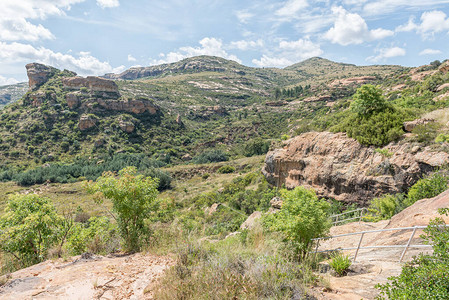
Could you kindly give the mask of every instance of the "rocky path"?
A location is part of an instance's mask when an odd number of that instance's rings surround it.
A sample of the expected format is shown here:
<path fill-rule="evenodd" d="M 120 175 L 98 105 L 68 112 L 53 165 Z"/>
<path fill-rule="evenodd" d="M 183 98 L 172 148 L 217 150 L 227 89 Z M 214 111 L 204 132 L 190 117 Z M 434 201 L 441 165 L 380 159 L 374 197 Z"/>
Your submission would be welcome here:
<path fill-rule="evenodd" d="M 175 263 L 173 258 L 139 254 L 118 257 L 108 256 L 109 257 L 87 255 L 82 257 L 75 257 L 68 261 L 47 261 L 13 273 L 8 281 L 0 290 L 0 299 L 105 299 L 153 299 L 153 290 L 156 282 L 166 269 Z"/>

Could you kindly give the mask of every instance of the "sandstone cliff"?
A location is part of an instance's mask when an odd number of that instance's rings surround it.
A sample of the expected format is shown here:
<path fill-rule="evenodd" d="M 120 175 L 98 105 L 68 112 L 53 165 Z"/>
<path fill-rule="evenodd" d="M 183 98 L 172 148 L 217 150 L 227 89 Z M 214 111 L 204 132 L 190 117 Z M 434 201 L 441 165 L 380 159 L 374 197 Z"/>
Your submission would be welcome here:
<path fill-rule="evenodd" d="M 328 197 L 347 202 L 358 202 L 365 204 L 374 197 L 387 193 L 404 192 L 424 174 L 437 167 L 441 166 L 449 160 L 449 154 L 442 152 L 433 152 L 426 148 L 422 148 L 408 144 L 391 144 L 385 147 L 392 154 L 391 158 L 386 158 L 375 151 L 375 148 L 360 145 L 356 140 L 349 138 L 344 133 L 316 132 L 309 132 L 289 140 L 283 149 L 277 149 L 268 153 L 262 171 L 270 183 L 279 186 L 284 184 L 288 189 L 301 185 L 315 189 L 319 196 Z"/>
<path fill-rule="evenodd" d="M 99 92 L 103 92 L 118 93 L 118 87 L 114 81 L 94 76 L 88 76 L 85 78 L 77 76 L 74 77 L 62 78 L 63 87 L 67 89 L 77 89 L 86 88 L 92 91 Z"/>
<path fill-rule="evenodd" d="M 37 63 L 30 63 L 25 66 L 27 70 L 27 75 L 29 79 L 29 87 L 30 89 L 34 89 L 38 87 L 44 83 L 58 71 L 58 70 L 52 67 Z"/>

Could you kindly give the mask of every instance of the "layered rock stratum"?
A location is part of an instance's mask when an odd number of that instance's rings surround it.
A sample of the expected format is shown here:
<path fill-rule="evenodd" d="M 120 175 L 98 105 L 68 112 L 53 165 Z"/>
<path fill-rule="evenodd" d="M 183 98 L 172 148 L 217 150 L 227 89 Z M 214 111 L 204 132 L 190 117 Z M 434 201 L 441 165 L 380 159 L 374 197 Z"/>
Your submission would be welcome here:
<path fill-rule="evenodd" d="M 442 152 L 434 152 L 430 148 L 404 143 L 392 143 L 384 148 L 392 155 L 388 158 L 375 151 L 374 147 L 363 146 L 343 133 L 317 132 L 308 132 L 287 141 L 284 148 L 268 152 L 262 172 L 270 183 L 280 187 L 284 185 L 288 188 L 293 188 L 301 185 L 312 188 L 322 197 L 333 198 L 340 201 L 367 204 L 370 199 L 388 193 L 404 192 L 420 178 L 425 174 L 447 163 L 449 158 L 449 154 Z"/>

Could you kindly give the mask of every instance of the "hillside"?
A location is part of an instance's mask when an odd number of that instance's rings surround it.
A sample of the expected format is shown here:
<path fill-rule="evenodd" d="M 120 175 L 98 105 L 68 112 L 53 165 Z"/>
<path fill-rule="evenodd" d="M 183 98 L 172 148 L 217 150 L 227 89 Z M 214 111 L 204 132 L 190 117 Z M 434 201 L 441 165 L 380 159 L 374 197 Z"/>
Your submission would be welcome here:
<path fill-rule="evenodd" d="M 0 86 L 0 109 L 5 106 L 18 100 L 25 94 L 28 89 L 28 83 L 24 82 L 22 83 L 14 84 L 12 85 Z"/>

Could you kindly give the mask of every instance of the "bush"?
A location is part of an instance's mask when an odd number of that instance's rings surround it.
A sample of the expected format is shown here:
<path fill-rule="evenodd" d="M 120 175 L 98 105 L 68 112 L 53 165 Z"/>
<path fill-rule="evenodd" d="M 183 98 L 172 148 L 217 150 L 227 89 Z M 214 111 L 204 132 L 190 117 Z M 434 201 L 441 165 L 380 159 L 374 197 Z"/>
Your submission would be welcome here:
<path fill-rule="evenodd" d="M 110 199 L 113 205 L 113 210 L 117 215 L 116 217 L 120 233 L 124 241 L 124 246 L 125 250 L 132 251 L 140 250 L 143 242 L 148 236 L 148 231 L 144 221 L 148 216 L 152 210 L 152 206 L 156 199 L 158 193 L 157 188 L 158 184 L 157 179 L 153 179 L 142 175 L 137 175 L 137 171 L 135 167 L 128 167 L 118 172 L 119 178 L 112 172 L 106 172 L 94 182 L 89 182 L 87 186 L 88 193 L 97 193 L 96 201 L 102 204 L 103 198 Z"/>
<path fill-rule="evenodd" d="M 449 268 L 449 228 L 439 226 L 446 226 L 445 222 L 440 218 L 436 218 L 430 222 L 429 226 L 425 230 L 425 236 L 421 236 L 428 244 L 432 245 L 433 251 L 433 255 L 427 255 L 421 254 L 410 262 L 405 264 L 400 275 L 389 278 L 389 282 L 375 286 L 381 291 L 378 299 L 389 299 L 393 300 L 408 299 L 449 299 L 449 274 L 447 271 Z"/>
<path fill-rule="evenodd" d="M 380 220 L 389 219 L 394 215 L 398 213 L 408 206 L 404 202 L 405 198 L 403 194 L 397 194 L 395 195 L 385 195 L 381 197 L 373 199 L 368 209 L 372 213 L 374 214 L 374 220 L 376 221 Z"/>
<path fill-rule="evenodd" d="M 437 172 L 432 175 L 421 179 L 417 182 L 410 188 L 408 192 L 406 201 L 406 205 L 409 206 L 413 204 L 417 201 L 421 199 L 434 197 L 438 195 L 444 191 L 448 188 L 448 177 L 438 172 Z"/>
<path fill-rule="evenodd" d="M 331 226 L 327 213 L 330 208 L 330 204 L 324 200 L 319 200 L 313 190 L 309 190 L 301 186 L 289 191 L 285 190 L 281 190 L 281 196 L 283 203 L 281 210 L 276 214 L 269 214 L 264 217 L 263 222 L 265 226 L 272 230 L 281 232 L 284 236 L 284 241 L 290 244 L 298 255 L 300 259 L 304 258 L 312 243 L 311 239 L 325 235 Z"/>
<path fill-rule="evenodd" d="M 236 171 L 235 167 L 227 165 L 220 167 L 217 171 L 218 173 L 225 174 L 232 173 Z"/>
<path fill-rule="evenodd" d="M 378 87 L 369 84 L 359 87 L 353 97 L 353 100 L 350 106 L 351 110 L 360 116 L 365 117 L 370 115 L 374 113 L 378 113 L 384 111 L 388 105 L 385 99 L 382 94 L 382 90 Z"/>
<path fill-rule="evenodd" d="M 243 151 L 244 156 L 249 157 L 257 155 L 262 155 L 267 153 L 269 149 L 271 142 L 269 141 L 264 140 L 261 138 L 257 138 L 247 142 L 244 146 Z"/>
<path fill-rule="evenodd" d="M 418 142 L 428 144 L 432 142 L 436 139 L 440 125 L 434 122 L 426 124 L 416 126 L 412 131 L 412 133 L 416 134 L 416 138 Z"/>
<path fill-rule="evenodd" d="M 329 263 L 330 267 L 340 276 L 343 276 L 347 274 L 348 270 L 352 263 L 349 257 L 349 255 L 345 255 L 342 253 L 338 252 L 333 255 L 331 260 Z"/>
<path fill-rule="evenodd" d="M 13 255 L 21 264 L 24 267 L 30 264 L 39 262 L 45 259 L 49 248 L 56 242 L 57 238 L 58 227 L 61 219 L 57 214 L 53 205 L 49 199 L 40 197 L 35 194 L 22 195 L 18 194 L 10 197 L 5 210 L 5 214 L 0 218 L 0 249 Z"/>
<path fill-rule="evenodd" d="M 216 162 L 228 161 L 229 159 L 228 155 L 221 150 L 210 150 L 202 153 L 194 157 L 192 160 L 195 164 L 202 164 Z"/>

